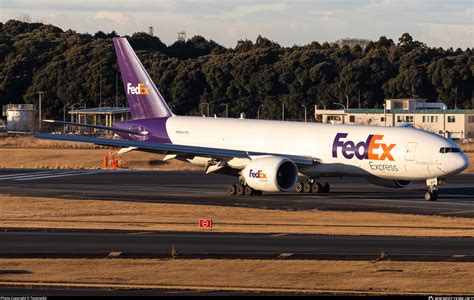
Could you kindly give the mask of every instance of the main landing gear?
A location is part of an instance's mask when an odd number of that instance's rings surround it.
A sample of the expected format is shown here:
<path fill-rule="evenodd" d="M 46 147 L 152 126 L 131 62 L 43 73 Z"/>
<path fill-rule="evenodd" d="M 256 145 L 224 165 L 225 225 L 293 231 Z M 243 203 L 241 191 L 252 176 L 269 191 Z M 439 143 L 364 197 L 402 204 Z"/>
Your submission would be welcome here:
<path fill-rule="evenodd" d="M 318 182 L 313 179 L 309 179 L 307 180 L 301 183 L 301 181 L 297 183 L 296 188 L 296 192 L 301 193 L 329 193 L 330 189 L 330 185 L 326 182 L 322 183 Z"/>
<path fill-rule="evenodd" d="M 427 201 L 436 201 L 438 198 L 438 185 L 439 185 L 443 182 L 440 180 L 437 179 L 439 178 L 435 178 L 431 179 L 427 179 L 426 182 L 427 186 L 427 190 L 424 195 L 424 199 Z"/>
<path fill-rule="evenodd" d="M 227 190 L 230 195 L 234 195 L 241 196 L 243 195 L 248 196 L 260 196 L 263 194 L 262 191 L 256 190 L 245 184 L 232 184 L 230 185 L 229 185 Z"/>

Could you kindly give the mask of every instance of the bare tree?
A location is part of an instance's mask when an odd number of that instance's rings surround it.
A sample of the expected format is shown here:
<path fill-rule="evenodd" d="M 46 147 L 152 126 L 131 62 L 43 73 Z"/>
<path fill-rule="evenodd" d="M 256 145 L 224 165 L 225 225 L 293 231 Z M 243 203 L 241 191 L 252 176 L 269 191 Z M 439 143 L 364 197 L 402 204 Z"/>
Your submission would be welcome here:
<path fill-rule="evenodd" d="M 335 40 L 335 44 L 339 45 L 341 47 L 346 45 L 351 48 L 356 45 L 358 45 L 363 49 L 367 48 L 366 47 L 370 42 L 371 41 L 367 39 L 355 38 L 343 38 L 336 41 Z"/>
<path fill-rule="evenodd" d="M 31 16 L 29 14 L 25 13 L 23 14 L 21 14 L 17 19 L 20 21 L 30 23 L 31 21 Z"/>

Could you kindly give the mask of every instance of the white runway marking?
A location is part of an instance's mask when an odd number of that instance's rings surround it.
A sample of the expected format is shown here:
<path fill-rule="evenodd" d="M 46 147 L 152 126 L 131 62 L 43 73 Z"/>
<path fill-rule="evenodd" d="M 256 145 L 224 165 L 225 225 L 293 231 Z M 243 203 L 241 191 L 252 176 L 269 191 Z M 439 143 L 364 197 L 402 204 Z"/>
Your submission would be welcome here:
<path fill-rule="evenodd" d="M 40 174 L 31 174 L 27 176 L 25 176 L 13 178 L 13 180 L 29 180 L 41 178 L 45 177 L 48 178 L 51 176 L 59 176 L 67 174 L 78 174 L 78 171 L 76 170 L 71 170 L 69 171 L 53 171 L 48 173 Z"/>
<path fill-rule="evenodd" d="M 464 211 L 465 210 L 461 211 L 453 211 L 440 213 L 440 214 L 445 215 L 453 214 L 466 213 L 470 213 L 474 212 L 474 210 L 470 210 Z"/>
<path fill-rule="evenodd" d="M 0 175 L 0 180 L 10 180 L 13 178 L 15 178 L 28 177 L 36 174 L 41 175 L 48 173 L 50 173 L 53 171 L 44 171 L 42 172 L 37 172 L 21 173 L 4 175 Z"/>
<path fill-rule="evenodd" d="M 93 174 L 104 172 L 103 170 L 72 170 L 68 171 L 62 170 L 52 170 L 50 171 L 35 172 L 27 173 L 23 173 L 4 175 L 0 175 L 0 180 L 14 180 L 19 181 L 36 180 L 43 179 L 60 177 L 73 176 Z"/>
<path fill-rule="evenodd" d="M 25 178 L 13 179 L 18 181 L 35 180 L 62 177 L 70 176 L 87 175 L 92 174 L 101 173 L 104 171 L 100 170 L 98 171 L 82 171 L 66 172 L 51 174 L 45 174 L 41 176 L 37 177 L 39 176 Z"/>

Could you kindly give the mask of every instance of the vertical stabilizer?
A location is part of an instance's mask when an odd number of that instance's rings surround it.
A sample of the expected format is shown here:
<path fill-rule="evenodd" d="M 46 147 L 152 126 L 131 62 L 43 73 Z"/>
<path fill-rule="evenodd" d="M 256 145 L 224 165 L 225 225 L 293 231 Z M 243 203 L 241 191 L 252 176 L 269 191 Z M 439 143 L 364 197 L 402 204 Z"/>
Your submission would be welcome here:
<path fill-rule="evenodd" d="M 126 38 L 121 37 L 119 38 L 113 38 L 113 41 L 119 65 L 127 99 L 131 114 L 132 119 L 137 119 L 160 118 L 173 116 L 171 111 L 160 93 L 136 55 Z"/>

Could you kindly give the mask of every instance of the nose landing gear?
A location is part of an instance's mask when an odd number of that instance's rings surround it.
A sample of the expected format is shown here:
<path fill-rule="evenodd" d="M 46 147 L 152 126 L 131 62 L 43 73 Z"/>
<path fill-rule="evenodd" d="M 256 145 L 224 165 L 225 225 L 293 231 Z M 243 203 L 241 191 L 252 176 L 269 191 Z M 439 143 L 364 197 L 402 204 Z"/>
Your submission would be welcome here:
<path fill-rule="evenodd" d="M 424 195 L 424 199 L 427 201 L 436 201 L 438 198 L 438 186 L 444 182 L 442 180 L 438 180 L 438 178 L 433 178 L 431 179 L 427 179 L 426 182 L 427 186 L 427 190 Z"/>
<path fill-rule="evenodd" d="M 426 191 L 424 195 L 424 199 L 427 201 L 436 201 L 438 197 L 438 192 L 437 190 L 429 191 L 430 190 Z"/>

